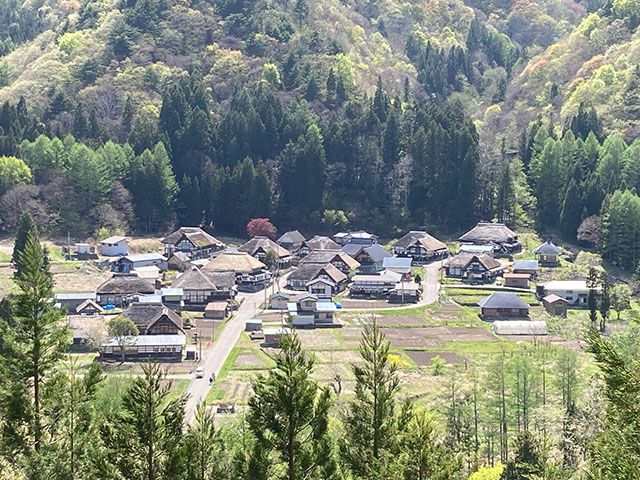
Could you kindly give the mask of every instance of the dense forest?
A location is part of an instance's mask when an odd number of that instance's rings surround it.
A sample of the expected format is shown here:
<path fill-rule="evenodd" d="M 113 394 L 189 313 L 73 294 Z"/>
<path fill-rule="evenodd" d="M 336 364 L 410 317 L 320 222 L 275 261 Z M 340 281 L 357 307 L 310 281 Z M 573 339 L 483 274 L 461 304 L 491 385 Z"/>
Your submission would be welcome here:
<path fill-rule="evenodd" d="M 599 49 L 615 48 L 631 39 L 636 27 L 634 2 L 434 2 L 428 7 L 420 2 L 404 3 L 405 13 L 400 15 L 394 2 L 300 2 L 160 1 L 2 3 L 3 36 L 0 63 L 0 131 L 2 227 L 14 230 L 21 206 L 27 206 L 47 232 L 80 237 L 113 230 L 161 232 L 177 224 L 199 224 L 231 234 L 241 234 L 249 218 L 270 217 L 280 229 L 328 230 L 338 227 L 364 227 L 386 234 L 417 226 L 455 234 L 478 220 L 497 220 L 524 227 L 535 225 L 555 229 L 574 240 L 581 224 L 610 222 L 608 194 L 633 187 L 634 94 L 627 95 L 614 118 L 595 96 L 587 94 L 587 70 L 571 84 L 553 78 L 547 56 L 575 36 L 603 37 L 615 26 L 627 32 Z M 635 69 L 617 72 L 604 60 L 592 74 L 603 82 L 615 82 L 620 95 L 633 91 L 639 76 Z M 529 86 L 533 69 L 544 69 L 548 80 Z M 537 94 L 535 107 L 526 96 L 545 85 L 549 92 Z M 598 234 L 589 241 L 606 249 Z"/>

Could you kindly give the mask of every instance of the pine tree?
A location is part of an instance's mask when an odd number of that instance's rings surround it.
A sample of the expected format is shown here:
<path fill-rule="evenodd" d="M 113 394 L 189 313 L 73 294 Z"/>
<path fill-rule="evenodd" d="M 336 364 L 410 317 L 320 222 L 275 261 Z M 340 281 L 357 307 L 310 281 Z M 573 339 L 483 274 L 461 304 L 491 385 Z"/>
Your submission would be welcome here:
<path fill-rule="evenodd" d="M 359 351 L 364 363 L 353 365 L 353 371 L 356 379 L 354 397 L 350 402 L 343 418 L 345 433 L 341 450 L 346 465 L 356 478 L 376 478 L 387 470 L 397 446 L 398 420 L 395 410 L 395 400 L 399 387 L 396 365 L 389 361 L 389 343 L 375 321 L 364 326 Z"/>
<path fill-rule="evenodd" d="M 298 22 L 298 26 L 301 30 L 303 23 L 309 15 L 309 5 L 307 0 L 296 0 L 294 8 L 294 12 L 296 16 Z"/>
<path fill-rule="evenodd" d="M 208 413 L 205 406 L 201 404 L 196 408 L 195 423 L 187 430 L 184 440 L 184 455 L 187 460 L 185 464 L 186 469 L 185 476 L 190 480 L 216 480 L 224 477 L 228 472 L 223 458 L 224 443 L 215 427 L 213 413 Z"/>
<path fill-rule="evenodd" d="M 261 458 L 269 452 L 276 453 L 283 463 L 284 477 L 288 480 L 300 480 L 311 477 L 327 479 L 337 478 L 337 465 L 333 458 L 332 445 L 328 430 L 328 415 L 331 404 L 329 389 L 322 389 L 310 377 L 313 367 L 313 360 L 306 358 L 298 338 L 294 335 L 287 335 L 281 339 L 280 345 L 281 351 L 276 360 L 276 367 L 266 376 L 259 377 L 252 383 L 254 393 L 249 402 L 248 424 L 257 441 L 257 447 L 255 454 Z"/>
<path fill-rule="evenodd" d="M 7 415 L 15 424 L 16 429 L 11 436 L 14 447 L 26 454 L 33 467 L 38 472 L 34 478 L 39 478 L 41 472 L 40 456 L 45 449 L 44 430 L 45 421 L 43 408 L 45 383 L 50 379 L 56 364 L 62 357 L 68 346 L 68 330 L 61 324 L 62 312 L 54 307 L 51 301 L 53 294 L 53 280 L 46 270 L 43 250 L 33 229 L 28 233 L 26 243 L 19 257 L 21 269 L 15 281 L 21 291 L 15 297 L 12 328 L 2 328 L 4 349 L 1 358 L 4 371 L 9 375 L 8 381 L 10 385 L 6 390 L 13 398 L 9 402 L 10 413 Z M 24 428 L 19 428 L 20 422 L 24 422 Z M 21 405 L 14 402 L 23 402 Z"/>
<path fill-rule="evenodd" d="M 535 478 L 543 473 L 544 469 L 540 456 L 538 443 L 530 432 L 526 430 L 518 435 L 516 439 L 516 450 L 515 457 L 507 463 L 506 467 L 501 477 L 501 480 L 521 480 L 531 478 Z"/>
<path fill-rule="evenodd" d="M 142 375 L 135 378 L 122 399 L 122 408 L 111 422 L 104 426 L 102 434 L 105 447 L 109 449 L 111 462 L 120 478 L 131 480 L 169 480 L 180 477 L 182 468 L 181 447 L 183 439 L 184 397 L 172 398 L 170 384 L 165 382 L 164 377 L 158 364 L 143 364 Z"/>
<path fill-rule="evenodd" d="M 17 228 L 12 257 L 12 262 L 16 270 L 16 276 L 18 276 L 21 270 L 20 257 L 26 246 L 27 240 L 30 235 L 38 236 L 38 230 L 32 215 L 28 212 L 23 212 L 20 217 Z"/>

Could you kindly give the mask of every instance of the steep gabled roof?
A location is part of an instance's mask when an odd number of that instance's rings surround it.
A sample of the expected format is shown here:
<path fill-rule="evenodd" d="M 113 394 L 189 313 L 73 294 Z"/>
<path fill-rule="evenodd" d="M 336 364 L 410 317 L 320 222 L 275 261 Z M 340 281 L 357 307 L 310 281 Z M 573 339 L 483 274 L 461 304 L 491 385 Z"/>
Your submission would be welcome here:
<path fill-rule="evenodd" d="M 265 264 L 247 253 L 243 252 L 229 250 L 219 254 L 202 267 L 203 270 L 208 271 L 225 271 L 239 273 L 250 273 L 257 270 L 265 269 L 267 268 Z"/>
<path fill-rule="evenodd" d="M 502 309 L 529 309 L 529 305 L 522 301 L 522 300 L 516 293 L 510 292 L 496 292 L 481 300 L 478 304 L 481 308 Z"/>
<path fill-rule="evenodd" d="M 307 264 L 324 264 L 333 262 L 338 258 L 344 262 L 350 270 L 356 270 L 361 264 L 341 250 L 333 251 L 335 250 L 317 250 L 310 253 L 300 261 L 300 265 Z"/>
<path fill-rule="evenodd" d="M 512 241 L 517 235 L 503 223 L 478 223 L 475 227 L 460 237 L 459 240 L 464 242 L 483 243 L 488 243 L 492 242 L 500 244 Z"/>
<path fill-rule="evenodd" d="M 466 268 L 469 264 L 476 260 L 484 266 L 488 270 L 492 270 L 501 267 L 502 265 L 499 260 L 484 254 L 480 255 L 469 254 L 465 253 L 461 253 L 454 256 L 449 260 L 449 266 L 453 266 L 462 268 Z"/>
<path fill-rule="evenodd" d="M 265 236 L 256 236 L 238 248 L 238 251 L 247 253 L 253 256 L 259 249 L 266 253 L 271 252 L 279 258 L 290 257 L 290 252 L 276 243 L 272 240 Z"/>
<path fill-rule="evenodd" d="M 232 272 L 219 272 L 200 269 L 194 267 L 176 278 L 172 284 L 173 288 L 180 288 L 184 290 L 204 290 L 208 289 L 217 290 L 227 290 L 231 288 L 235 285 L 235 274 Z"/>
<path fill-rule="evenodd" d="M 181 332 L 183 328 L 183 322 L 181 317 L 172 310 L 160 303 L 133 303 L 124 310 L 122 314 L 123 317 L 131 319 L 141 332 L 141 334 L 151 328 L 161 317 L 166 316 Z"/>
<path fill-rule="evenodd" d="M 405 249 L 417 243 L 427 250 L 430 251 L 436 251 L 448 248 L 444 243 L 432 236 L 425 231 L 410 231 L 395 243 L 393 247 L 405 248 Z"/>
<path fill-rule="evenodd" d="M 330 279 L 336 283 L 340 283 L 348 278 L 345 274 L 329 263 L 323 264 L 301 264 L 297 269 L 292 272 L 288 278 L 291 281 L 309 282 L 322 273 L 326 274 Z"/>
<path fill-rule="evenodd" d="M 277 241 L 278 244 L 284 243 L 299 244 L 305 241 L 305 237 L 297 230 L 289 231 L 283 234 Z"/>
<path fill-rule="evenodd" d="M 151 294 L 155 292 L 154 286 L 150 283 L 134 274 L 114 274 L 111 278 L 102 283 L 97 290 L 97 294 Z"/>
<path fill-rule="evenodd" d="M 392 257 L 392 254 L 386 250 L 380 245 L 376 243 L 371 245 L 361 245 L 349 243 L 342 247 L 342 250 L 348 255 L 354 258 L 362 252 L 360 251 L 365 251 L 370 258 L 374 262 L 382 262 L 385 258 Z"/>
<path fill-rule="evenodd" d="M 319 236 L 317 235 L 312 238 L 304 242 L 307 247 L 312 251 L 319 250 L 340 250 L 341 248 L 339 244 L 338 244 L 330 238 L 325 236 Z"/>
<path fill-rule="evenodd" d="M 214 246 L 218 247 L 224 245 L 222 242 L 206 232 L 199 227 L 180 227 L 180 228 L 161 240 L 162 243 L 175 245 L 179 243 L 182 238 L 185 237 L 196 247 L 203 248 Z"/>
<path fill-rule="evenodd" d="M 534 255 L 535 254 L 558 255 L 559 255 L 561 251 L 559 247 L 558 247 L 550 241 L 548 240 L 533 250 Z"/>

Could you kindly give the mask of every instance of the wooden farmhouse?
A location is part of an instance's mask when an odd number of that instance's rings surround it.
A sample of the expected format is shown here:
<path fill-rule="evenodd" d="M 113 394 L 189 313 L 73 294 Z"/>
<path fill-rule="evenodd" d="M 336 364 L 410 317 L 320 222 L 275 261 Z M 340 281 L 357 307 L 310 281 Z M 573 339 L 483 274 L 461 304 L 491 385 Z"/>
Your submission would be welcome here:
<path fill-rule="evenodd" d="M 213 253 L 224 248 L 224 243 L 214 237 L 198 227 L 181 227 L 160 241 L 164 244 L 165 252 L 165 256 L 169 258 L 176 253 L 180 252 L 192 259 L 207 258 Z"/>
<path fill-rule="evenodd" d="M 449 253 L 447 246 L 442 242 L 424 231 L 410 231 L 396 242 L 393 247 L 393 255 L 400 257 L 407 257 L 412 258 L 414 263 L 425 263 L 429 261 L 446 257 Z"/>

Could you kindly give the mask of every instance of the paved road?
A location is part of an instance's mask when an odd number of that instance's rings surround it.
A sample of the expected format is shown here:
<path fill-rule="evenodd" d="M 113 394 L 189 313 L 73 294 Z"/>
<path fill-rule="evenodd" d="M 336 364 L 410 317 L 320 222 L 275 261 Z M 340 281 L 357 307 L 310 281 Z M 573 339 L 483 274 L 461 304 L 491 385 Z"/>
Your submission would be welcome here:
<path fill-rule="evenodd" d="M 198 404 L 205 399 L 211 387 L 207 381 L 213 372 L 217 377 L 227 358 L 236 344 L 245 328 L 246 321 L 254 316 L 261 305 L 265 300 L 265 292 L 263 290 L 255 293 L 241 294 L 244 300 L 232 318 L 228 321 L 218 339 L 213 345 L 202 352 L 202 360 L 199 365 L 204 367 L 205 371 L 204 378 L 198 379 L 192 378 L 186 393 L 188 397 L 185 409 L 185 419 L 189 424 L 194 420 L 195 412 Z M 280 278 L 280 285 L 286 284 L 286 275 Z M 267 300 L 273 289 L 269 287 L 267 293 Z"/>
<path fill-rule="evenodd" d="M 421 300 L 417 303 L 408 303 L 404 305 L 390 304 L 383 307 L 363 307 L 343 308 L 342 310 L 347 312 L 352 311 L 373 311 L 382 309 L 387 310 L 396 310 L 409 309 L 429 305 L 438 302 L 440 286 L 440 272 L 443 267 L 443 261 L 437 261 L 424 266 L 424 278 L 422 282 L 423 292 Z"/>

